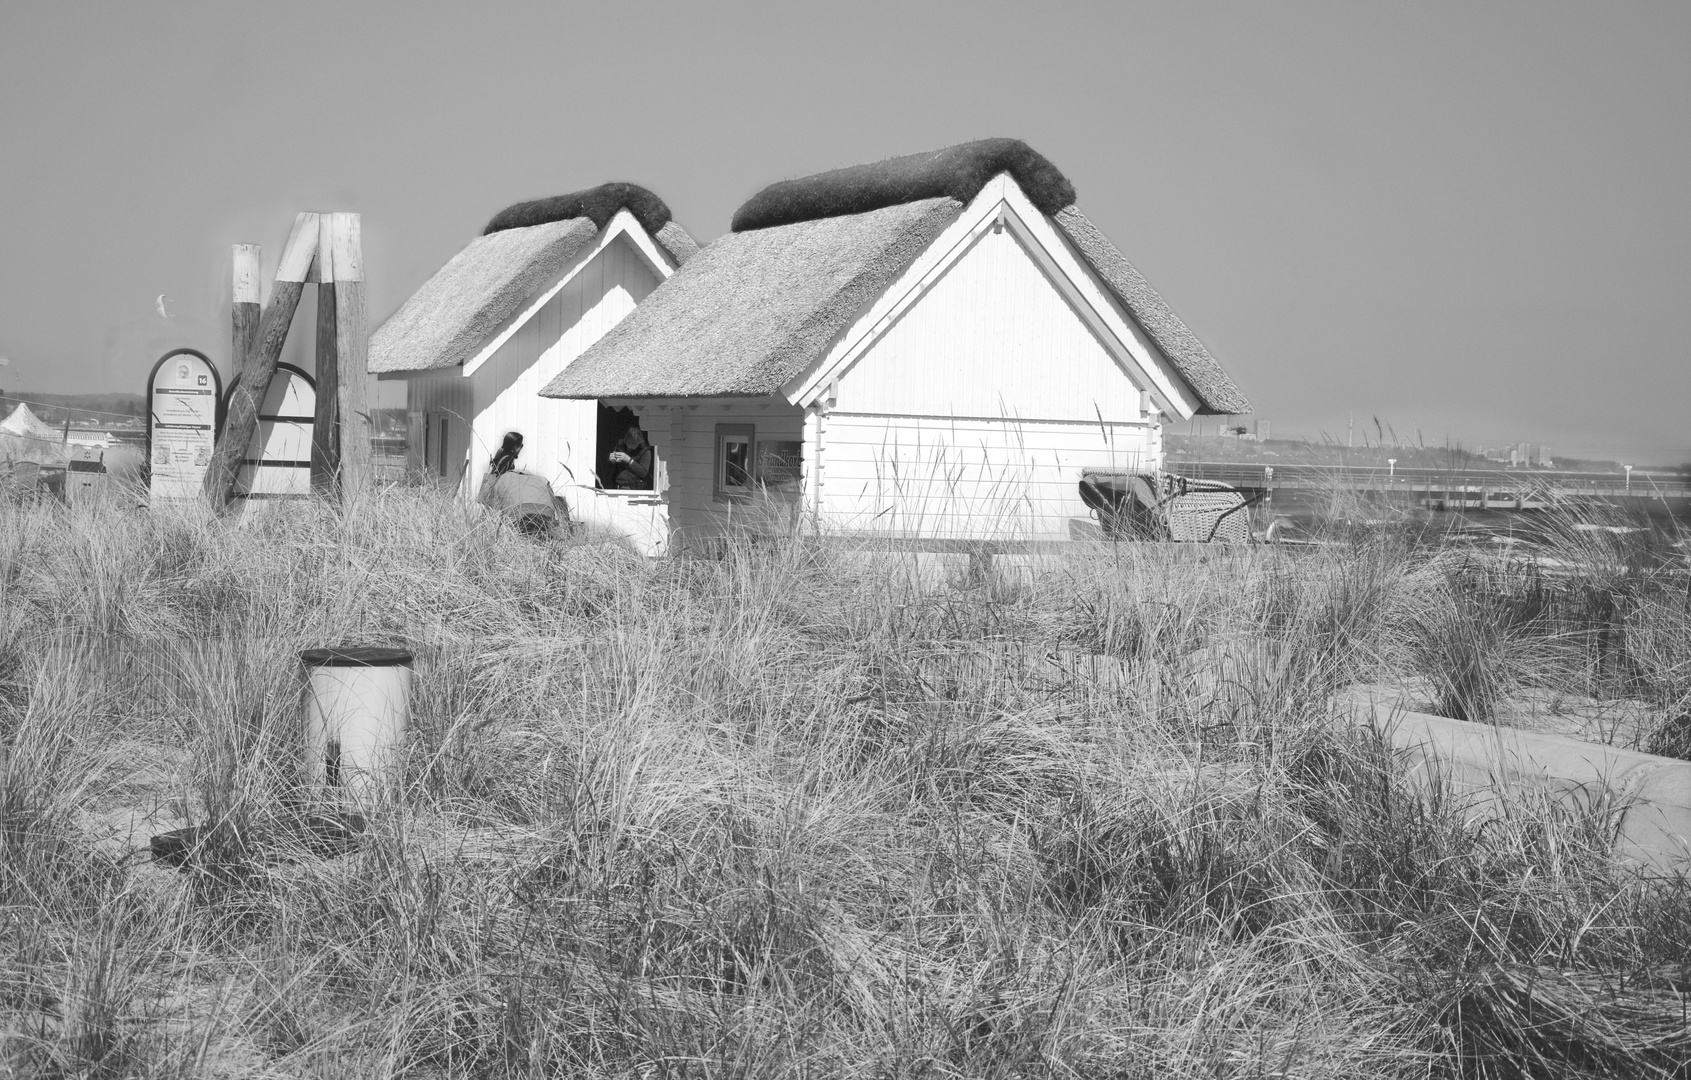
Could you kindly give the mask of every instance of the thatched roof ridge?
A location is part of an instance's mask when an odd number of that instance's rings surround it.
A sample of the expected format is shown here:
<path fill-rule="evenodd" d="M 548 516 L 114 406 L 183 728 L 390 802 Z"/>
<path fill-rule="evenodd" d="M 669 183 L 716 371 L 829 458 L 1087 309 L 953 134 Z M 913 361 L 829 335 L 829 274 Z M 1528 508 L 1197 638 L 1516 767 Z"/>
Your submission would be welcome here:
<path fill-rule="evenodd" d="M 701 250 L 695 240 L 676 221 L 671 220 L 653 235 L 653 239 L 671 255 L 678 266 L 685 263 Z"/>
<path fill-rule="evenodd" d="M 1251 412 L 1250 402 L 1195 335 L 1102 232 L 1072 204 L 1053 215 L 1053 220 L 1110 288 L 1121 303 L 1197 394 L 1202 414 L 1233 414 Z"/>
<path fill-rule="evenodd" d="M 1048 216 L 1076 202 L 1075 188 L 1053 164 L 1019 139 L 991 138 L 771 184 L 742 205 L 732 218 L 732 231 L 741 232 L 836 216 L 851 215 L 932 198 L 948 197 L 966 205 L 993 177 L 1008 171 L 1033 204 Z"/>
<path fill-rule="evenodd" d="M 541 391 L 547 397 L 765 396 L 774 393 L 828 347 L 866 305 L 888 287 L 959 214 L 963 204 L 952 198 L 934 198 L 842 217 L 829 217 L 782 226 L 729 234 L 712 242 Z"/>
<path fill-rule="evenodd" d="M 470 360 L 510 317 L 518 313 L 536 292 L 558 276 L 576 254 L 596 241 L 599 230 L 589 218 L 577 218 L 485 234 L 475 239 L 447 263 L 370 336 L 367 368 L 374 373 L 433 370 L 458 366 Z"/>
<path fill-rule="evenodd" d="M 581 251 L 593 244 L 619 210 L 627 209 L 678 267 L 699 251 L 697 244 L 654 194 L 632 184 L 607 184 L 589 191 L 507 208 L 476 238 L 436 273 L 370 337 L 368 370 L 377 373 L 435 370 L 461 365 L 475 356 L 490 338 L 541 289 L 554 280 Z M 503 217 L 546 202 L 552 211 L 576 210 L 567 216 L 526 225 L 499 224 Z M 661 210 L 662 223 L 653 230 L 641 217 L 640 200 L 628 192 L 645 196 Z"/>
<path fill-rule="evenodd" d="M 650 235 L 657 235 L 672 219 L 668 206 L 654 193 L 640 185 L 624 182 L 611 182 L 577 192 L 520 202 L 505 208 L 492 218 L 484 230 L 484 235 L 510 229 L 521 228 L 576 218 L 589 218 L 598 229 L 603 229 L 620 209 L 627 209 Z"/>

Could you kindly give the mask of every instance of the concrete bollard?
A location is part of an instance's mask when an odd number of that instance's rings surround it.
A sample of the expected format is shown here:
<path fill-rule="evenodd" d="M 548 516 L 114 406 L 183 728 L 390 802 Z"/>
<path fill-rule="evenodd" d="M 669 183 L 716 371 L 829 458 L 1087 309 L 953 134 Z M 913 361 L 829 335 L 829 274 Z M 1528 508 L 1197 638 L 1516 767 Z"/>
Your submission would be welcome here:
<path fill-rule="evenodd" d="M 306 712 L 306 781 L 363 796 L 370 795 L 396 776 L 409 718 L 409 702 L 412 680 L 412 654 L 402 649 L 375 647 L 338 647 L 305 650 L 301 655 L 309 682 Z"/>

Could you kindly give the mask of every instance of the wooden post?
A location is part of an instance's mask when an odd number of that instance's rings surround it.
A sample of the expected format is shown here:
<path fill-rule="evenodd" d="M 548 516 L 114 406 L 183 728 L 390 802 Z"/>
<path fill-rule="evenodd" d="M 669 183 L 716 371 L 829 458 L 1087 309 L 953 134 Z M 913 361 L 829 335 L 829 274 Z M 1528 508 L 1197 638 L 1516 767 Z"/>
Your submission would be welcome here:
<path fill-rule="evenodd" d="M 260 322 L 261 250 L 258 245 L 233 244 L 233 278 L 231 384 L 239 380 L 256 347 Z"/>
<path fill-rule="evenodd" d="M 259 409 L 269 387 L 318 244 L 318 214 L 303 213 L 298 215 L 280 260 L 270 302 L 260 321 L 257 345 L 244 368 L 242 381 L 232 394 L 223 431 L 206 474 L 204 490 L 215 508 L 225 507 L 232 497 L 240 465 L 257 427 Z"/>
<path fill-rule="evenodd" d="M 319 216 L 318 249 L 312 277 L 317 283 L 316 374 L 315 407 L 311 456 L 311 487 L 315 493 L 334 493 L 340 477 L 341 418 L 338 387 L 340 383 L 337 350 L 337 325 L 331 231 L 332 215 L 323 214 Z"/>
<path fill-rule="evenodd" d="M 367 336 L 364 283 L 361 248 L 361 217 L 355 213 L 334 213 L 332 217 L 332 254 L 338 376 L 337 394 L 339 415 L 341 487 L 344 494 L 365 491 L 373 479 L 371 452 L 373 428 L 367 366 Z"/>

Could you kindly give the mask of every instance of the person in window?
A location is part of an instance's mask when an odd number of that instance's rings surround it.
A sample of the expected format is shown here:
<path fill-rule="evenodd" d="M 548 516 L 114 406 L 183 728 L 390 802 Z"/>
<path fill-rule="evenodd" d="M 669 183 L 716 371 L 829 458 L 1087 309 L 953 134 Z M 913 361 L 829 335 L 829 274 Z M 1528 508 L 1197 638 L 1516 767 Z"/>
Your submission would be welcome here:
<path fill-rule="evenodd" d="M 523 440 L 521 433 L 513 431 L 505 434 L 500 450 L 491 458 L 489 471 L 478 494 L 478 501 L 497 511 L 524 533 L 531 535 L 548 535 L 559 523 L 569 523 L 569 509 L 564 500 L 554 494 L 544 478 L 516 468 L 516 461 L 522 450 Z"/>
<path fill-rule="evenodd" d="M 648 490 L 652 488 L 652 473 L 654 461 L 654 452 L 640 427 L 631 425 L 608 457 L 613 473 L 611 487 L 617 489 Z"/>

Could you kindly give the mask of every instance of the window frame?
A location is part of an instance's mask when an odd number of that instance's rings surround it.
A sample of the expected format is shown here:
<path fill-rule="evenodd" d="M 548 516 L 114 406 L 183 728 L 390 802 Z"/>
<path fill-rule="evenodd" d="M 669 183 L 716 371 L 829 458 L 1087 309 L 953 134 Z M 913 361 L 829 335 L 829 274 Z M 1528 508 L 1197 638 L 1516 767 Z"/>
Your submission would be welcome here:
<path fill-rule="evenodd" d="M 713 485 L 713 498 L 719 502 L 742 501 L 751 497 L 756 491 L 756 428 L 754 424 L 736 423 L 717 423 L 715 429 L 712 481 Z M 747 478 L 744 487 L 725 484 L 728 463 L 726 448 L 730 439 L 743 440 L 746 449 L 744 471 Z"/>
<path fill-rule="evenodd" d="M 448 479 L 449 471 L 447 454 L 450 445 L 449 424 L 449 413 L 444 410 L 431 410 L 425 414 L 425 472 L 433 474 L 443 480 Z"/>

